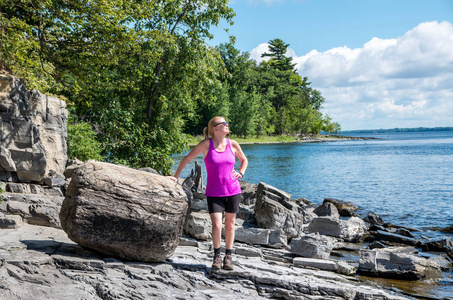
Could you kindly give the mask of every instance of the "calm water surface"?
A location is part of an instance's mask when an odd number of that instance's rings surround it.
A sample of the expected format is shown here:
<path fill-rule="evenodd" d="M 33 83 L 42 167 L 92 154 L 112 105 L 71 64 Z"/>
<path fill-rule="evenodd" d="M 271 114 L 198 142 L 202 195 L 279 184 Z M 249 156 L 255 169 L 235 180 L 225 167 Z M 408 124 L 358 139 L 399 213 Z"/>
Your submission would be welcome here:
<path fill-rule="evenodd" d="M 422 229 L 424 234 L 430 234 L 430 228 L 453 226 L 453 132 L 410 132 L 406 133 L 366 134 L 358 135 L 379 138 L 375 140 L 329 142 L 323 143 L 259 144 L 241 145 L 250 162 L 244 180 L 253 183 L 264 182 L 292 194 L 293 198 L 304 197 L 315 203 L 322 203 L 323 199 L 328 197 L 356 203 L 361 209 L 362 214 L 372 211 L 383 217 L 385 221 L 404 226 Z M 181 177 L 187 176 L 194 165 L 193 161 L 185 169 Z M 205 178 L 205 171 L 202 156 L 196 159 L 202 166 Z"/>
<path fill-rule="evenodd" d="M 444 235 L 432 229 L 453 226 L 453 132 L 411 132 L 413 133 L 363 134 L 358 135 L 379 138 L 375 140 L 330 142 L 306 144 L 301 143 L 283 144 L 267 144 L 241 145 L 250 162 L 244 180 L 253 183 L 265 182 L 292 194 L 293 198 L 304 197 L 315 203 L 321 204 L 325 197 L 335 198 L 356 203 L 362 209 L 358 212 L 365 216 L 370 210 L 381 216 L 384 220 L 398 225 L 420 229 L 415 236 L 438 237 Z M 453 299 L 453 278 L 451 272 L 444 272 L 443 279 L 434 284 L 429 282 L 412 282 L 374 278 L 368 279 L 382 286 L 395 287 L 413 294 L 429 295 L 437 299 Z M 204 179 L 206 184 L 206 175 L 202 155 L 195 160 L 202 166 Z M 185 169 L 181 176 L 186 177 L 194 167 L 193 161 Z M 176 157 L 177 162 L 182 157 Z"/>

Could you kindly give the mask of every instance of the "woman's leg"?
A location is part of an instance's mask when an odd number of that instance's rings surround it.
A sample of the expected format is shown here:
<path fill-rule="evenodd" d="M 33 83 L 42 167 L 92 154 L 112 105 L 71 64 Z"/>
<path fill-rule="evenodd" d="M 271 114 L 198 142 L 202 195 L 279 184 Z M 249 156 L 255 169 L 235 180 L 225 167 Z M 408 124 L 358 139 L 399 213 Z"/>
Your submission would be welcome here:
<path fill-rule="evenodd" d="M 235 236 L 235 225 L 236 213 L 225 213 L 225 248 L 228 249 L 233 249 L 233 245 Z"/>
<path fill-rule="evenodd" d="M 212 240 L 213 246 L 215 249 L 220 248 L 221 244 L 222 223 L 222 213 L 212 213 L 210 214 L 212 225 Z"/>

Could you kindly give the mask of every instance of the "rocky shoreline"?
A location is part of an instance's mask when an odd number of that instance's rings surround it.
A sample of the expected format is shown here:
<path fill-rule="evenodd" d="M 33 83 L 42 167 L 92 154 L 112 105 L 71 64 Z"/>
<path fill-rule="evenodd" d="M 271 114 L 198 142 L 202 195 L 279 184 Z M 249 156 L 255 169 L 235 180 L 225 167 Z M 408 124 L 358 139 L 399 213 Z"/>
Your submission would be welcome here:
<path fill-rule="evenodd" d="M 410 236 L 409 230 L 383 222 L 378 216 L 371 214 L 362 220 L 354 216 L 355 204 L 327 198 L 323 205 L 317 206 L 304 199 L 292 199 L 289 194 L 263 183 L 257 185 L 241 182 L 244 198 L 237 222 L 234 261 L 235 271 L 211 271 L 212 255 L 208 218 L 201 177 L 196 171 L 181 184 L 191 191 L 190 207 L 184 226 L 184 232 L 171 256 L 161 262 L 146 262 L 103 254 L 93 249 L 83 247 L 72 241 L 62 229 L 58 214 L 65 195 L 55 196 L 58 192 L 64 192 L 74 177 L 73 172 L 81 164 L 76 162 L 66 172 L 66 185 L 37 188 L 34 184 L 18 183 L 3 183 L 5 200 L 0 206 L 0 233 L 0 299 L 219 299 L 336 299 L 450 299 L 427 294 L 412 288 L 417 282 L 434 284 L 441 279 L 440 272 L 451 270 L 450 240 L 421 242 Z M 396 284 L 385 286 L 385 280 L 378 284 L 377 278 L 397 278 L 401 286 L 407 285 L 407 289 L 398 289 Z M 439 252 L 434 258 L 427 259 L 419 255 L 419 247 Z M 380 259 L 382 264 L 372 264 Z M 260 209 L 267 213 L 261 214 Z"/>
<path fill-rule="evenodd" d="M 451 237 L 432 240 L 414 237 L 410 229 L 387 223 L 372 212 L 361 219 L 356 215 L 357 205 L 328 197 L 322 205 L 316 205 L 303 198 L 294 199 L 286 192 L 265 183 L 253 184 L 242 181 L 243 198 L 236 223 L 233 271 L 212 271 L 211 227 L 200 166 L 196 165 L 191 175 L 178 183 L 148 168 L 138 170 L 101 162 L 68 160 L 66 153 L 66 129 L 67 111 L 63 101 L 27 89 L 19 79 L 0 75 L 0 188 L 2 200 L 0 204 L 0 300 L 23 299 L 303 299 L 451 299 L 453 282 L 451 278 L 453 251 Z M 439 293 L 436 289 L 444 283 L 447 288 Z M 434 288 L 419 289 L 421 285 Z"/>

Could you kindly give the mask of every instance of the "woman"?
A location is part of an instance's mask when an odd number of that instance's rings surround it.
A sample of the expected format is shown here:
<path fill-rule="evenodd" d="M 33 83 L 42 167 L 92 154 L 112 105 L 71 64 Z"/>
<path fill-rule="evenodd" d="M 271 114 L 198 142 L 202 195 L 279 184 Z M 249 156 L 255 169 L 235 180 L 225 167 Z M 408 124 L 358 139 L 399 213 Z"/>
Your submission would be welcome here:
<path fill-rule="evenodd" d="M 228 270 L 233 270 L 232 257 L 233 246 L 235 230 L 235 221 L 241 199 L 241 188 L 238 179 L 243 177 L 247 167 L 248 161 L 240 146 L 236 141 L 227 139 L 226 136 L 229 132 L 229 125 L 223 117 L 214 117 L 208 122 L 208 127 L 204 129 L 204 133 L 205 139 L 192 149 L 190 153 L 181 161 L 174 175 L 175 182 L 180 177 L 181 172 L 188 163 L 203 152 L 207 173 L 207 182 L 205 195 L 207 196 L 208 207 L 212 224 L 212 241 L 214 249 L 214 257 L 212 267 L 213 270 L 219 270 L 222 266 L 222 260 L 220 252 L 223 213 L 225 210 L 225 242 L 226 252 L 223 261 L 223 269 Z M 239 172 L 234 170 L 234 165 L 236 156 L 241 163 Z"/>

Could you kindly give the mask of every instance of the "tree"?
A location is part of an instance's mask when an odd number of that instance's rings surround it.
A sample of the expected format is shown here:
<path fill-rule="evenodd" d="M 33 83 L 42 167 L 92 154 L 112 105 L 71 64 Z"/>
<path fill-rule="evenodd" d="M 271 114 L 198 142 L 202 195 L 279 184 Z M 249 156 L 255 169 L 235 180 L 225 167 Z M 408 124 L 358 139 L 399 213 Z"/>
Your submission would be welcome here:
<path fill-rule="evenodd" d="M 101 1 L 93 0 L 2 0 L 0 4 L 1 64 L 26 80 L 30 86 L 65 97 L 82 119 L 96 125 L 104 153 L 109 161 L 124 163 L 134 167 L 151 166 L 167 174 L 172 168 L 171 154 L 184 150 L 186 137 L 182 134 L 183 116 L 195 113 L 194 104 L 211 102 L 220 88 L 220 58 L 215 50 L 205 44 L 205 39 L 212 37 L 209 31 L 210 27 L 219 23 L 222 18 L 230 23 L 234 13 L 227 5 L 227 0 L 214 1 L 208 0 L 143 1 L 134 0 Z"/>
<path fill-rule="evenodd" d="M 285 56 L 285 54 L 289 45 L 284 43 L 282 39 L 277 38 L 269 41 L 269 47 L 270 53 L 263 53 L 260 57 L 269 57 L 271 58 L 269 62 L 273 67 L 281 71 L 287 71 L 289 70 L 294 71 L 295 64 L 292 64 L 292 58 Z"/>

